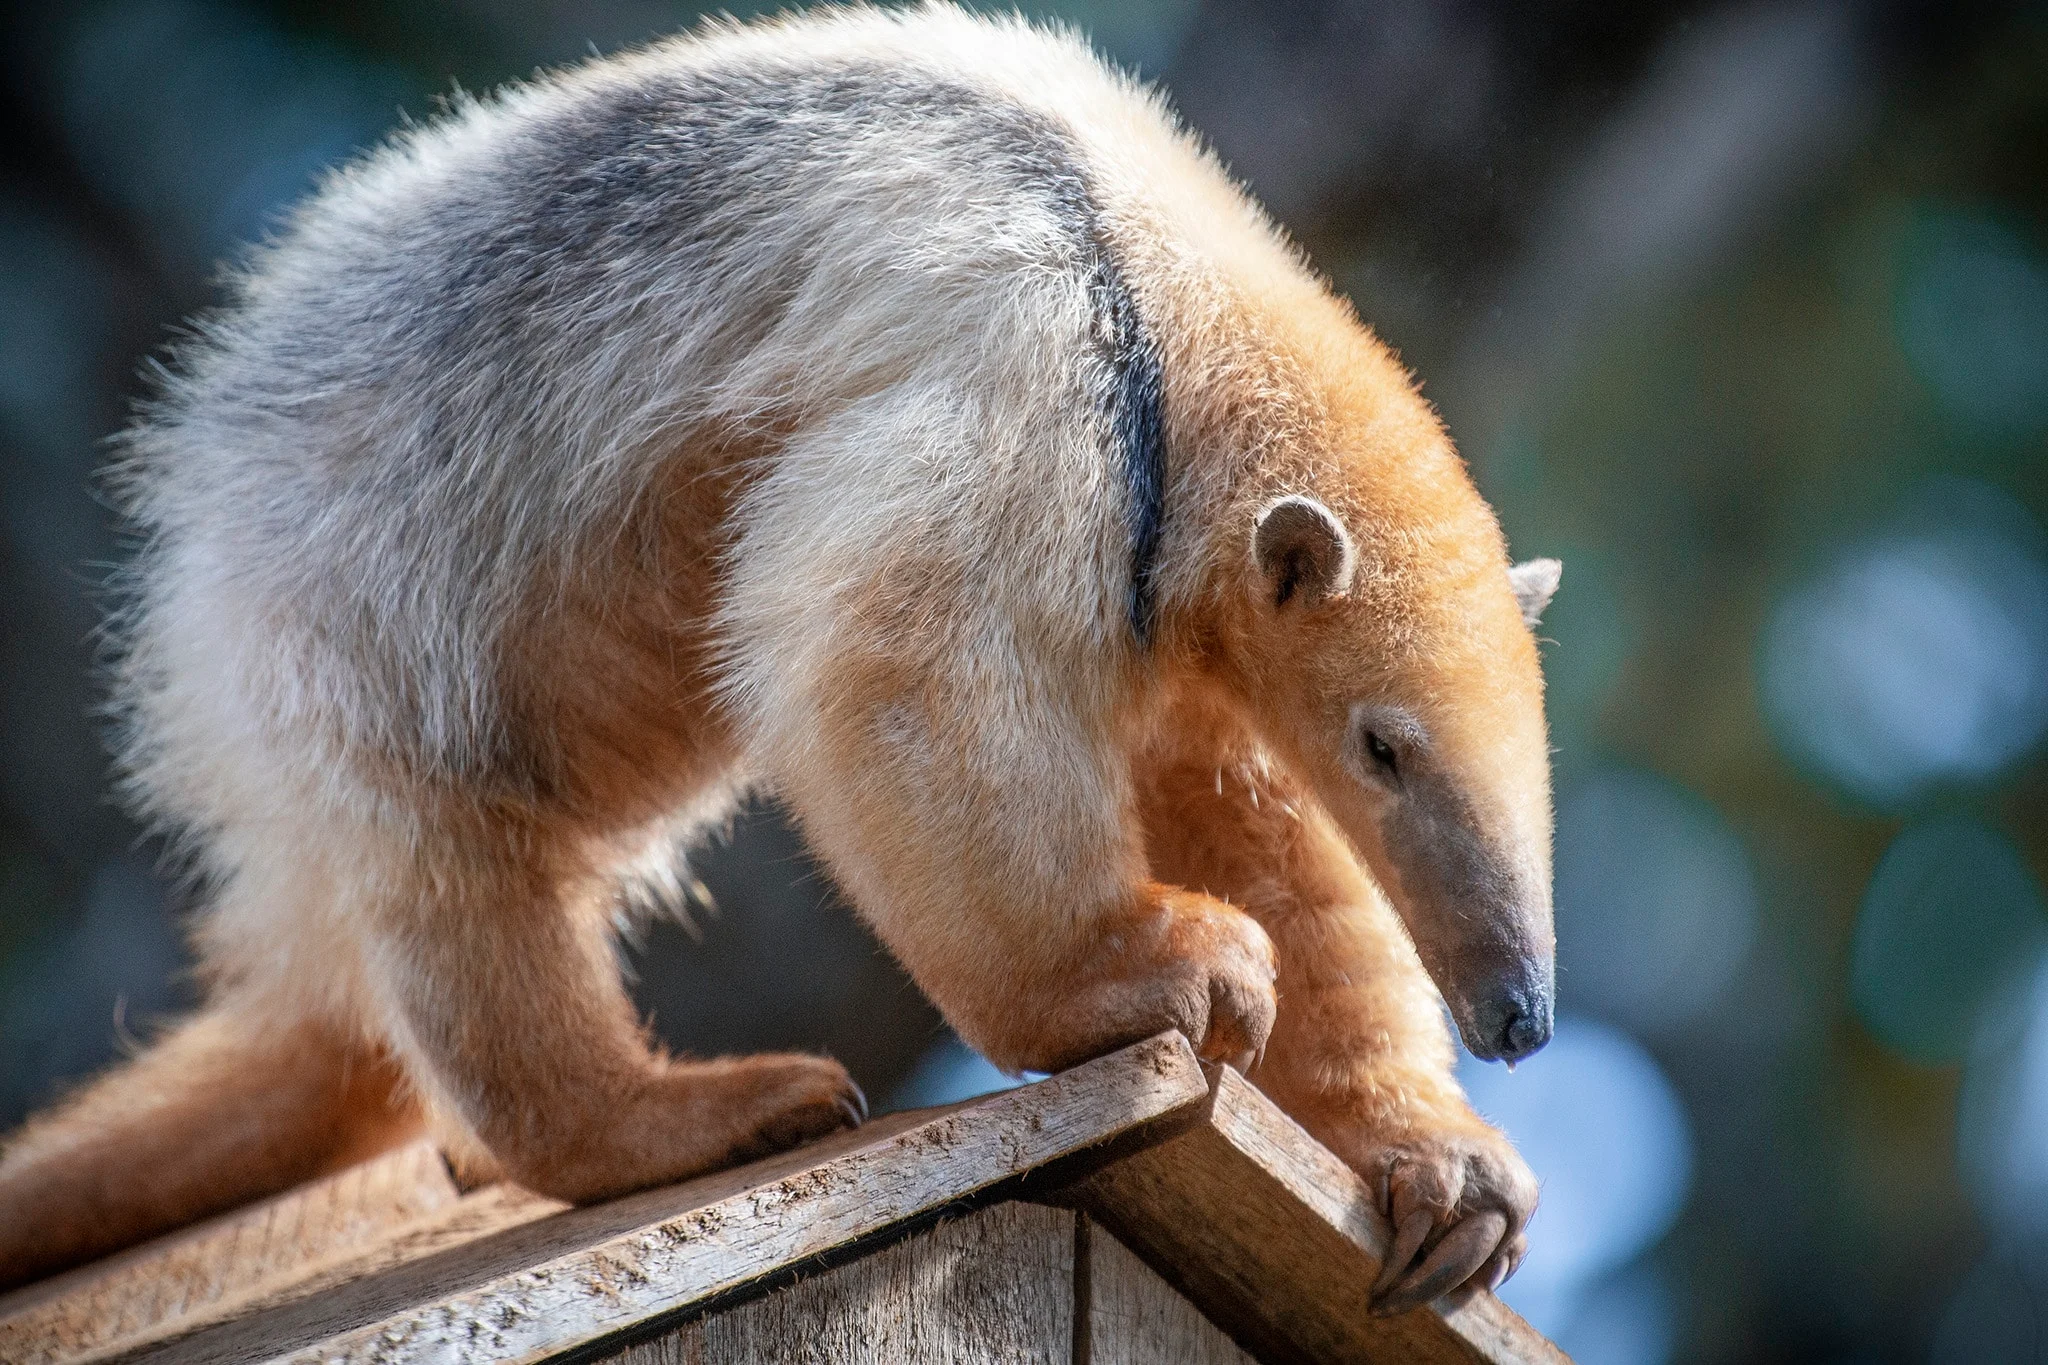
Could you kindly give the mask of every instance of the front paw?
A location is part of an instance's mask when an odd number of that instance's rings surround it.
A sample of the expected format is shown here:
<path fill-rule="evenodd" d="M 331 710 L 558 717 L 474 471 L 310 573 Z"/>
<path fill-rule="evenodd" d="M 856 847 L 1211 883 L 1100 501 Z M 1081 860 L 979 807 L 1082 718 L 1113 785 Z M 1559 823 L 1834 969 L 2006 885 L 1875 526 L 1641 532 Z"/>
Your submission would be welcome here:
<path fill-rule="evenodd" d="M 1229 1063 L 1249 1072 L 1264 1052 L 1277 1015 L 1277 962 L 1275 948 L 1263 927 L 1243 912 L 1199 894 L 1173 893 L 1162 898 L 1160 917 L 1162 943 L 1154 961 L 1137 963 L 1107 984 L 1106 992 L 1135 1018 L 1157 1020 L 1144 1037 L 1167 1025 L 1181 1030 L 1205 1060 Z"/>
<path fill-rule="evenodd" d="M 1347 1160 L 1366 1178 L 1394 1236 L 1372 1293 L 1372 1311 L 1382 1317 L 1403 1313 L 1453 1293 L 1465 1298 L 1481 1289 L 1496 1289 L 1514 1272 L 1527 1252 L 1525 1227 L 1537 1204 L 1538 1186 L 1533 1173 L 1505 1137 L 1475 1120 L 1470 1124 L 1345 1143 Z"/>
<path fill-rule="evenodd" d="M 1105 921 L 1083 958 L 1030 988 L 1014 985 L 998 1010 L 947 1010 L 957 1030 L 1001 1068 L 1012 1071 L 1056 1071 L 1167 1030 L 1179 1029 L 1207 1060 L 1230 1062 L 1247 1071 L 1263 1050 L 1272 1031 L 1277 1008 L 1275 951 L 1265 931 L 1249 916 L 1205 895 L 1161 889 L 1154 904 L 1127 916 Z"/>

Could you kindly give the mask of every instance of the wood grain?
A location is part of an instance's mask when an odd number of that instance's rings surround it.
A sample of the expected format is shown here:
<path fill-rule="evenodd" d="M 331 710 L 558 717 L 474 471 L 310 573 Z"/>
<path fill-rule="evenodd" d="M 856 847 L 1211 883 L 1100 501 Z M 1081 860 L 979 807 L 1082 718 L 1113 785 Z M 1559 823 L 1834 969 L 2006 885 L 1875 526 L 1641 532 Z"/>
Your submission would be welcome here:
<path fill-rule="evenodd" d="M 1185 1039 L 1168 1033 L 1038 1083 L 947 1110 L 887 1117 L 851 1134 L 737 1170 L 548 1217 L 125 1357 L 156 1362 L 368 1362 L 545 1360 L 668 1317 L 686 1315 L 781 1271 L 913 1230 L 918 1222 L 1017 1176 L 1193 1113 L 1208 1101 L 1208 1083 Z"/>
<path fill-rule="evenodd" d="M 1172 1288 L 1105 1229 L 1088 1228 L 1083 1239 L 1086 1261 L 1087 1358 L 1080 1365 L 1254 1365 L 1254 1360 L 1202 1314 L 1199 1308 Z"/>
<path fill-rule="evenodd" d="M 148 1347 L 169 1343 L 219 1323 L 230 1321 L 317 1294 L 562 1211 L 566 1205 L 502 1183 L 478 1189 L 437 1213 L 397 1228 L 368 1243 L 303 1266 L 287 1277 L 265 1282 L 199 1312 L 172 1321 L 121 1343 L 118 1349 L 88 1356 L 70 1365 L 95 1365 L 100 1360 L 131 1356 Z"/>
<path fill-rule="evenodd" d="M 960 1218 L 866 1257 L 695 1322 L 664 1338 L 628 1349 L 611 1358 L 612 1365 L 677 1365 L 708 1361 L 728 1365 L 1060 1365 L 1072 1360 L 1074 1214 L 1031 1205 L 1006 1203 Z"/>
<path fill-rule="evenodd" d="M 1565 1358 L 1489 1294 L 1453 1312 L 1433 1306 L 1385 1321 L 1365 1311 L 1386 1233 L 1363 1181 L 1230 1069 L 1200 1067 L 1184 1039 L 1165 1034 L 1038 1084 L 949 1108 L 897 1115 L 765 1162 L 591 1208 L 567 1210 L 504 1185 L 458 1197 L 431 1148 L 411 1149 L 0 1300 L 0 1359 L 8 1362 L 543 1361 L 624 1347 L 627 1365 L 704 1360 L 1076 1359 L 1102 1365 L 1153 1359 L 1236 1365 L 1248 1359 L 1559 1365 Z M 1018 1198 L 1059 1204 L 1058 1211 L 999 1202 Z"/>
<path fill-rule="evenodd" d="M 435 1148 L 421 1141 L 282 1195 L 207 1221 L 0 1298 L 0 1359 L 20 1365 L 88 1359 L 192 1322 L 229 1315 L 253 1299 L 281 1294 L 334 1256 L 350 1254 L 458 1204 L 458 1192 Z"/>
<path fill-rule="evenodd" d="M 1567 1358 L 1491 1295 L 1483 1293 L 1454 1313 L 1432 1305 L 1389 1320 L 1370 1316 L 1367 1297 L 1387 1241 L 1386 1228 L 1363 1181 L 1232 1069 L 1212 1071 L 1214 1093 L 1204 1121 L 1085 1178 L 1062 1197 L 1097 1219 L 1237 1340 L 1264 1361 L 1381 1362 L 1390 1365 L 1568 1365 Z"/>

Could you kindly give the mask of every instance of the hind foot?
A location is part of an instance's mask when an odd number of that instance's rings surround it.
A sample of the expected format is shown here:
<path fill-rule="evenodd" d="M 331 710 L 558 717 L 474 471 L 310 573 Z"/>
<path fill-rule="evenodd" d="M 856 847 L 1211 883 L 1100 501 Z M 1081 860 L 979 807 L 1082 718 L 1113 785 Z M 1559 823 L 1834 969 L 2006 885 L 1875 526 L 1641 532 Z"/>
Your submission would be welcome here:
<path fill-rule="evenodd" d="M 680 1181 L 796 1146 L 838 1130 L 856 1127 L 866 1118 L 866 1098 L 842 1066 L 831 1059 L 797 1054 L 762 1054 L 705 1061 L 664 1061 L 624 1093 L 577 1097 L 577 1116 L 531 1115 L 510 1142 L 502 1136 L 490 1145 L 512 1180 L 538 1193 L 576 1203 L 591 1203 L 638 1189 Z"/>

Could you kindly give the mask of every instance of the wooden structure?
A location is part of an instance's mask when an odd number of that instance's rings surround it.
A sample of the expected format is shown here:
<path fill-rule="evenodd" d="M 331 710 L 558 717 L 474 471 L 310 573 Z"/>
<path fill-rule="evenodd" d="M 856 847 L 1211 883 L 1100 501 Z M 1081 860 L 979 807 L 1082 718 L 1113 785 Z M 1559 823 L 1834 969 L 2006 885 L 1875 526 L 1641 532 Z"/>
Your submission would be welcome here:
<path fill-rule="evenodd" d="M 1169 1033 L 1026 1087 L 955 1106 L 883 1116 L 861 1129 L 741 1169 L 572 1210 L 506 1186 L 459 1193 L 433 1149 L 422 1144 L 0 1299 L 0 1359 L 18 1365 L 64 1362 L 355 1362 L 612 1361 L 620 1365 L 694 1365 L 698 1362 L 1216 1364 L 1253 1361 L 1483 1362 L 1556 1365 L 1566 1359 L 1491 1295 L 1378 1320 L 1364 1309 L 1386 1233 L 1363 1182 L 1229 1068 L 1204 1068 L 1180 1035 Z"/>

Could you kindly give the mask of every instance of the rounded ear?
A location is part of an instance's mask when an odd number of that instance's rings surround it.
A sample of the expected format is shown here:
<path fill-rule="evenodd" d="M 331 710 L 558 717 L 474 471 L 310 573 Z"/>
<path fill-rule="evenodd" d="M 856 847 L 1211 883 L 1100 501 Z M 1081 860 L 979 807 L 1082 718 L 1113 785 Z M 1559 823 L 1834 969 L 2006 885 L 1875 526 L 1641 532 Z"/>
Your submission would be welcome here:
<path fill-rule="evenodd" d="M 1538 558 L 1510 566 L 1507 573 L 1525 623 L 1533 629 L 1539 624 L 1542 612 L 1547 608 L 1560 583 L 1562 566 L 1559 560 L 1552 558 Z"/>
<path fill-rule="evenodd" d="M 1268 504 L 1255 520 L 1252 542 L 1253 561 L 1279 607 L 1298 596 L 1306 606 L 1348 591 L 1355 565 L 1355 552 L 1351 538 L 1337 517 L 1317 499 L 1301 495 L 1287 495 Z"/>

